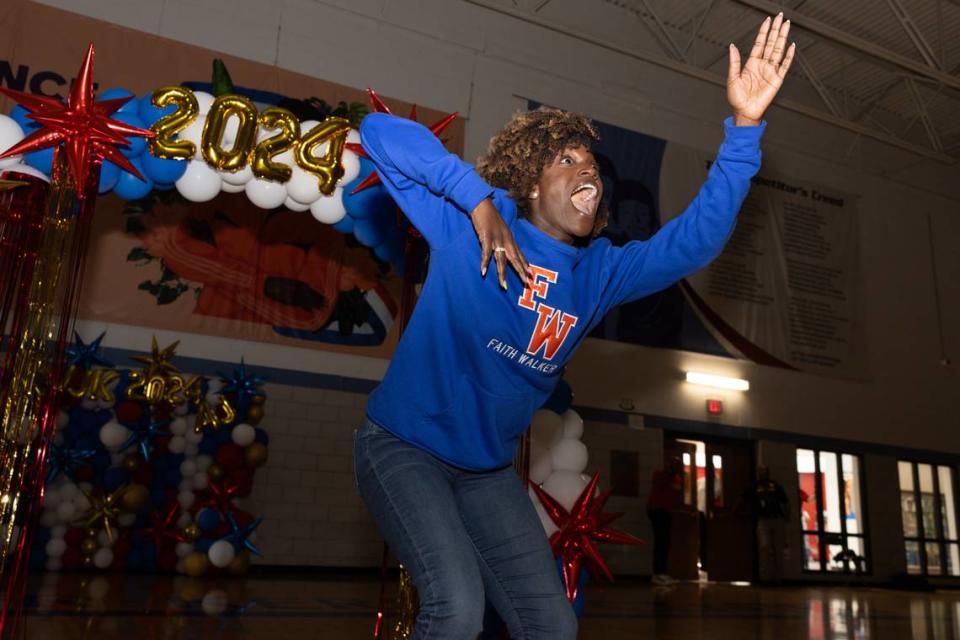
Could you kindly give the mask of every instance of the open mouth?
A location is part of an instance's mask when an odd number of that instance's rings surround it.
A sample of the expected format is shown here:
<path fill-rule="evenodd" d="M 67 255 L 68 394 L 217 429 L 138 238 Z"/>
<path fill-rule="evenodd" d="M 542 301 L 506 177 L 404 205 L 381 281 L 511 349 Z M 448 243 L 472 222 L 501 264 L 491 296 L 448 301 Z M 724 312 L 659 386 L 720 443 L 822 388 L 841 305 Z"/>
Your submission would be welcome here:
<path fill-rule="evenodd" d="M 581 215 L 590 216 L 594 215 L 597 208 L 599 191 L 595 183 L 591 182 L 585 182 L 577 186 L 573 191 L 570 198 L 573 205 Z"/>

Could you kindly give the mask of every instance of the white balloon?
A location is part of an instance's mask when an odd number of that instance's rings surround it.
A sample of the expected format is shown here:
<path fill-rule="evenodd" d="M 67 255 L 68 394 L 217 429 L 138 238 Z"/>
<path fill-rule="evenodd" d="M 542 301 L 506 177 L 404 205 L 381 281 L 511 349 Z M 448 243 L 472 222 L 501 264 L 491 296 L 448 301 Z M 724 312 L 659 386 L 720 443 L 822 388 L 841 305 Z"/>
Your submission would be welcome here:
<path fill-rule="evenodd" d="M 583 481 L 579 473 L 568 471 L 555 471 L 543 484 L 543 489 L 563 506 L 565 509 L 570 510 L 587 483 Z"/>
<path fill-rule="evenodd" d="M 588 457 L 588 452 L 586 447 L 581 441 L 563 438 L 553 448 L 551 452 L 552 465 L 555 470 L 570 471 L 580 473 L 586 468 Z"/>
<path fill-rule="evenodd" d="M 48 557 L 45 567 L 48 571 L 59 571 L 62 567 L 61 557 L 57 556 L 58 557 Z"/>
<path fill-rule="evenodd" d="M 543 483 L 553 472 L 552 460 L 550 455 L 543 455 L 535 459 L 531 459 L 529 473 L 530 481 L 537 484 Z"/>
<path fill-rule="evenodd" d="M 222 180 L 218 172 L 201 160 L 191 160 L 188 164 L 185 172 L 175 183 L 177 191 L 185 198 L 193 202 L 206 202 L 212 200 L 221 192 Z"/>
<path fill-rule="evenodd" d="M 191 543 L 185 542 L 178 542 L 175 547 L 175 551 L 178 558 L 182 558 L 188 555 L 193 552 L 195 546 Z"/>
<path fill-rule="evenodd" d="M 276 208 L 282 205 L 287 197 L 287 191 L 283 184 L 255 177 L 255 178 L 246 184 L 244 189 L 249 199 L 255 206 L 268 210 Z"/>
<path fill-rule="evenodd" d="M 171 438 L 168 444 L 168 449 L 170 453 L 177 454 L 183 453 L 185 449 L 186 441 L 184 436 L 177 435 Z"/>
<path fill-rule="evenodd" d="M 343 189 L 338 187 L 334 191 L 330 196 L 322 197 L 311 204 L 310 209 L 311 213 L 319 222 L 327 224 L 335 224 L 343 219 L 346 215 L 346 210 L 342 201 Z"/>
<path fill-rule="evenodd" d="M 47 509 L 55 509 L 62 499 L 59 489 L 55 488 L 45 490 L 44 501 L 44 507 Z"/>
<path fill-rule="evenodd" d="M 57 524 L 51 527 L 51 538 L 64 538 L 67 528 L 66 524 Z"/>
<path fill-rule="evenodd" d="M 235 114 L 231 114 L 229 118 L 226 120 L 223 133 L 221 140 L 221 146 L 223 149 L 233 151 L 233 149 L 237 134 L 239 130 L 240 117 Z"/>
<path fill-rule="evenodd" d="M 57 421 L 56 423 L 58 430 L 66 427 L 69 422 L 69 414 L 62 410 L 58 412 Z"/>
<path fill-rule="evenodd" d="M 197 473 L 197 465 L 195 461 L 190 459 L 186 459 L 181 463 L 180 468 L 181 475 L 184 477 L 191 477 Z"/>
<path fill-rule="evenodd" d="M 247 164 L 243 168 L 233 172 L 224 170 L 217 171 L 224 183 L 224 190 L 227 190 L 225 185 L 238 186 L 242 186 L 254 178 L 254 176 L 251 165 Z"/>
<path fill-rule="evenodd" d="M 322 197 L 319 187 L 319 182 L 317 176 L 306 171 L 298 166 L 293 166 L 291 177 L 285 184 L 289 197 L 298 202 L 309 205 Z"/>
<path fill-rule="evenodd" d="M 50 177 L 39 170 L 27 164 L 18 163 L 0 169 L 0 178 L 3 174 L 10 173 L 20 173 L 42 179 L 49 183 Z"/>
<path fill-rule="evenodd" d="M 207 474 L 204 472 L 199 472 L 193 476 L 192 485 L 195 490 L 201 490 L 207 487 Z"/>
<path fill-rule="evenodd" d="M 562 435 L 562 419 L 555 413 L 548 410 L 539 410 L 533 415 L 531 427 L 531 440 L 541 447 L 546 448 L 550 448 L 559 440 Z"/>
<path fill-rule="evenodd" d="M 188 457 L 192 457 L 197 455 L 199 448 L 197 443 L 188 440 L 184 450 L 184 454 Z"/>
<path fill-rule="evenodd" d="M 212 459 L 209 455 L 203 454 L 196 457 L 197 470 L 200 472 L 206 472 L 208 468 L 212 462 Z"/>
<path fill-rule="evenodd" d="M 310 205 L 301 203 L 288 196 L 284 202 L 284 206 L 288 209 L 295 212 L 305 212 L 310 209 Z"/>
<path fill-rule="evenodd" d="M 358 155 L 346 148 L 343 152 L 341 161 L 344 171 L 343 175 L 338 182 L 339 185 L 345 185 L 355 180 L 359 175 L 361 168 L 360 160 Z"/>
<path fill-rule="evenodd" d="M 12 118 L 6 115 L 0 114 L 0 154 L 19 142 L 24 138 L 24 133 L 19 124 Z M 2 169 L 18 164 L 22 157 L 21 153 L 8 158 L 0 159 L 0 169 Z"/>
<path fill-rule="evenodd" d="M 116 537 L 112 538 L 105 529 L 98 532 L 97 539 L 101 547 L 109 548 L 112 547 Z"/>
<path fill-rule="evenodd" d="M 184 416 L 188 413 L 190 409 L 187 403 L 183 403 L 175 407 L 173 411 L 174 415 L 180 416 Z"/>
<path fill-rule="evenodd" d="M 245 191 L 245 185 L 233 185 L 228 183 L 224 181 L 221 186 L 221 191 L 225 193 L 240 193 Z"/>
<path fill-rule="evenodd" d="M 180 516 L 177 521 L 177 526 L 182 529 L 189 525 L 192 521 L 191 515 L 187 512 L 183 512 Z"/>
<path fill-rule="evenodd" d="M 65 479 L 60 488 L 61 495 L 63 500 L 73 500 L 81 491 L 80 487 Z"/>
<path fill-rule="evenodd" d="M 245 423 L 235 425 L 231 432 L 231 438 L 234 443 L 242 447 L 245 447 L 253 443 L 256 435 L 254 427 Z"/>
<path fill-rule="evenodd" d="M 117 524 L 122 527 L 130 527 L 135 523 L 137 515 L 134 513 L 121 513 L 117 518 Z"/>
<path fill-rule="evenodd" d="M 213 393 L 218 393 L 222 389 L 224 385 L 223 381 L 220 378 L 216 377 L 215 378 L 211 378 L 207 380 L 208 388 L 208 394 Z"/>
<path fill-rule="evenodd" d="M 219 540 L 211 545 L 208 551 L 208 557 L 211 563 L 216 567 L 221 568 L 225 567 L 231 563 L 235 556 L 235 549 L 231 542 L 224 540 Z"/>
<path fill-rule="evenodd" d="M 63 555 L 67 547 L 66 541 L 62 538 L 52 538 L 46 543 L 45 550 L 49 558 L 50 557 L 56 557 L 58 558 Z"/>
<path fill-rule="evenodd" d="M 201 113 L 197 118 L 180 132 L 176 137 L 179 140 L 188 140 L 194 143 L 195 147 L 195 153 L 193 158 L 202 162 L 204 161 L 202 154 L 201 142 L 203 130 L 206 119 L 205 113 Z"/>
<path fill-rule="evenodd" d="M 90 509 L 91 505 L 90 501 L 84 493 L 78 493 L 73 499 L 73 504 L 77 513 L 82 513 Z"/>
<path fill-rule="evenodd" d="M 172 420 L 169 427 L 171 434 L 181 436 L 185 434 L 187 427 L 187 423 L 185 419 L 181 417 L 179 417 Z"/>
<path fill-rule="evenodd" d="M 199 108 L 198 113 L 202 116 L 206 116 L 215 98 L 212 94 L 202 91 L 194 91 L 193 93 L 197 100 Z"/>
<path fill-rule="evenodd" d="M 566 439 L 580 440 L 582 436 L 584 427 L 582 418 L 574 410 L 569 410 L 561 416 L 563 427 L 563 433 L 562 437 Z"/>
<path fill-rule="evenodd" d="M 195 500 L 195 496 L 194 492 L 189 490 L 185 490 L 178 493 L 178 501 L 182 508 L 189 509 L 193 504 Z"/>
<path fill-rule="evenodd" d="M 218 616 L 225 612 L 229 603 L 227 594 L 223 591 L 218 589 L 214 589 L 204 595 L 201 602 L 201 606 L 204 613 L 210 616 Z"/>
<path fill-rule="evenodd" d="M 198 433 L 193 426 L 189 426 L 183 436 L 187 444 L 196 444 L 200 442 L 203 436 L 202 431 Z"/>
<path fill-rule="evenodd" d="M 50 508 L 43 511 L 40 518 L 40 522 L 41 526 L 45 527 L 49 527 L 55 525 L 59 521 L 58 518 L 57 513 L 55 508 Z"/>
<path fill-rule="evenodd" d="M 60 522 L 68 523 L 72 521 L 76 515 L 77 509 L 72 501 L 63 501 L 56 508 L 57 517 Z"/>
<path fill-rule="evenodd" d="M 361 142 L 361 137 L 359 131 L 356 129 L 351 128 L 348 133 L 346 140 L 347 143 L 360 144 Z"/>
<path fill-rule="evenodd" d="M 81 408 L 89 411 L 98 408 L 98 400 L 92 400 L 88 398 L 84 398 L 80 404 Z"/>
<path fill-rule="evenodd" d="M 93 559 L 93 563 L 95 567 L 102 569 L 109 567 L 112 564 L 114 557 L 113 551 L 109 548 L 99 548 L 94 554 Z"/>

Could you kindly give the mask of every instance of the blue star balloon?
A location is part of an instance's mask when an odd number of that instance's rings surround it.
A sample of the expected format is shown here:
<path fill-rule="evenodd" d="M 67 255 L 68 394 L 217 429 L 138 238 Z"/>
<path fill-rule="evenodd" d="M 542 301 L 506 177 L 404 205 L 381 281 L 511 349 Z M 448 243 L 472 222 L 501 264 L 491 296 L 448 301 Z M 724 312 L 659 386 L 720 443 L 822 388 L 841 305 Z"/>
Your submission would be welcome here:
<path fill-rule="evenodd" d="M 152 420 L 144 426 L 140 425 L 131 427 L 131 432 L 127 439 L 119 450 L 123 451 L 135 444 L 139 447 L 144 459 L 149 460 L 150 447 L 153 439 L 157 437 L 170 435 L 171 434 L 163 429 L 169 424 L 169 420 L 159 421 Z"/>
<path fill-rule="evenodd" d="M 65 446 L 59 446 L 55 444 L 51 446 L 48 461 L 48 469 L 46 479 L 48 484 L 58 477 L 62 473 L 68 476 L 71 480 L 75 480 L 75 468 L 96 455 L 96 450 L 84 449 L 71 449 Z"/>
<path fill-rule="evenodd" d="M 74 345 L 66 347 L 65 352 L 68 366 L 76 366 L 83 369 L 89 369 L 96 365 L 112 368 L 115 365 L 97 353 L 101 350 L 101 342 L 105 335 L 104 331 L 94 340 L 88 344 L 84 343 L 79 335 L 75 330 L 74 335 Z"/>
<path fill-rule="evenodd" d="M 254 396 L 259 394 L 259 386 L 265 382 L 265 377 L 249 374 L 247 373 L 244 360 L 242 357 L 241 362 L 238 368 L 234 369 L 233 376 L 229 377 L 219 372 L 218 373 L 224 385 L 220 393 L 228 393 L 232 392 L 236 394 L 238 398 Z"/>
<path fill-rule="evenodd" d="M 260 524 L 263 518 L 259 517 L 247 525 L 241 528 L 232 513 L 228 511 L 227 516 L 232 531 L 221 539 L 232 543 L 236 549 L 243 548 L 260 557 L 264 557 L 258 547 L 251 542 L 248 538 Z"/>

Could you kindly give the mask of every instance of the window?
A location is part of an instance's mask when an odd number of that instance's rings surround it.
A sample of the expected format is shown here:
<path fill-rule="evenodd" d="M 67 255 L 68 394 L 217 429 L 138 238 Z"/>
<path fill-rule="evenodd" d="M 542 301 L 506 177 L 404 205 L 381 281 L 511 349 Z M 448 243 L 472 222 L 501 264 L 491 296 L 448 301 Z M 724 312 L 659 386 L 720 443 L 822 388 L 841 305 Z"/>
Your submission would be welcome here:
<path fill-rule="evenodd" d="M 797 458 L 802 536 L 803 564 L 804 570 L 857 573 L 868 572 L 868 561 L 865 519 L 863 512 L 862 486 L 860 469 L 861 463 L 858 456 L 839 452 L 797 449 Z"/>
<path fill-rule="evenodd" d="M 900 498 L 908 573 L 929 576 L 960 576 L 960 548 L 958 542 L 954 492 L 955 482 L 953 469 L 947 466 L 899 461 L 898 466 L 900 489 Z"/>

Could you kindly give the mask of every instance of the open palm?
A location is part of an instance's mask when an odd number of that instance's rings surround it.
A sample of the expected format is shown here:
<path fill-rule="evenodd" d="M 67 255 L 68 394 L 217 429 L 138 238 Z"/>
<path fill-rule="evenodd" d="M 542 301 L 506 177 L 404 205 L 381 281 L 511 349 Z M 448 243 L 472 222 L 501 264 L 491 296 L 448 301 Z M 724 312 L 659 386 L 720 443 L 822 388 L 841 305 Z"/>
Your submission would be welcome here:
<path fill-rule="evenodd" d="M 786 41 L 790 28 L 790 20 L 784 21 L 782 14 L 778 14 L 771 22 L 771 18 L 766 18 L 760 28 L 746 64 L 741 69 L 741 58 L 739 50 L 731 43 L 729 54 L 729 68 L 727 82 L 727 98 L 734 111 L 737 120 L 743 123 L 754 123 L 759 122 L 781 87 L 794 57 L 796 45 L 792 44 L 786 49 Z"/>

